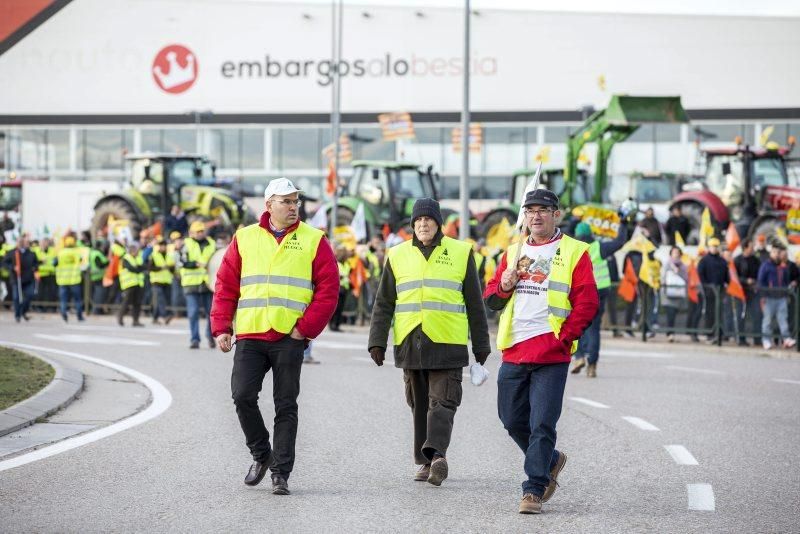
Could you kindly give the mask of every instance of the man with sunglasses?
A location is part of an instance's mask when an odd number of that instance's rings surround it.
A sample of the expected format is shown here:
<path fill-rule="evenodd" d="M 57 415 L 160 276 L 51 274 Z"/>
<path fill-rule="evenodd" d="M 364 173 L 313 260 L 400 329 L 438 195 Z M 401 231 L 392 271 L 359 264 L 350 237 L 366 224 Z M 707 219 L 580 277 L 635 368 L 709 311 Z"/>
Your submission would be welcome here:
<path fill-rule="evenodd" d="M 561 233 L 556 224 L 561 215 L 558 197 L 551 191 L 539 189 L 527 193 L 523 206 L 526 239 L 518 255 L 519 243 L 511 245 L 502 258 L 494 277 L 487 285 L 484 296 L 489 307 L 501 312 L 496 343 L 502 352 L 503 362 L 498 373 L 498 413 L 506 430 L 525 454 L 524 468 L 527 478 L 522 485 L 523 496 L 518 512 L 528 514 L 541 514 L 542 504 L 551 498 L 557 486 L 557 478 L 567 459 L 565 454 L 556 450 L 556 425 L 561 413 L 563 396 L 571 356 L 577 348 L 578 340 L 597 312 L 599 301 L 588 245 Z"/>
<path fill-rule="evenodd" d="M 299 221 L 299 190 L 287 177 L 271 180 L 265 190 L 265 209 L 259 223 L 238 230 L 227 250 L 217 274 L 211 317 L 213 333 L 222 352 L 228 353 L 233 347 L 232 335 L 237 336 L 231 381 L 232 394 L 238 417 L 254 462 L 245 477 L 245 485 L 254 486 L 260 483 L 267 471 L 271 471 L 273 495 L 289 495 L 288 478 L 293 469 L 298 421 L 298 399 L 304 350 L 310 340 L 318 336 L 328 323 L 336 307 L 339 290 L 339 273 L 332 249 L 323 232 Z M 273 372 L 273 396 L 275 405 L 274 436 L 272 443 L 258 406 L 258 398 L 266 372 Z M 235 333 L 232 326 L 235 313 Z"/>

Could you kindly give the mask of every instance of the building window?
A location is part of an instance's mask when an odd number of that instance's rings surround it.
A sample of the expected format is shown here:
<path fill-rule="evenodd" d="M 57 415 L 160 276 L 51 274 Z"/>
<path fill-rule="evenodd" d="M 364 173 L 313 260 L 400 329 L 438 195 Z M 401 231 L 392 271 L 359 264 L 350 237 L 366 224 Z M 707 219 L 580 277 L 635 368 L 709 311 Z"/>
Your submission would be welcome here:
<path fill-rule="evenodd" d="M 6 147 L 7 149 L 6 133 L 4 132 L 0 132 L 0 170 L 6 169 Z"/>
<path fill-rule="evenodd" d="M 205 151 L 211 160 L 221 169 L 237 169 L 241 168 L 241 150 L 240 129 L 214 129 L 204 131 L 205 139 Z"/>
<path fill-rule="evenodd" d="M 167 129 L 157 130 L 143 129 L 141 132 L 141 146 L 143 151 L 174 153 L 184 154 L 189 153 L 195 153 L 197 149 L 197 134 L 196 130 L 190 129 Z"/>
<path fill-rule="evenodd" d="M 653 124 L 641 124 L 624 142 L 637 143 L 653 143 L 655 134 Z"/>
<path fill-rule="evenodd" d="M 544 129 L 544 143 L 550 144 L 567 143 L 569 135 L 572 129 L 567 126 L 546 126 Z"/>
<path fill-rule="evenodd" d="M 79 166 L 86 170 L 120 170 L 124 168 L 124 158 L 126 154 L 132 151 L 132 142 L 133 136 L 131 130 L 104 130 L 88 129 L 81 132 L 79 136 L 78 155 L 77 159 Z"/>
<path fill-rule="evenodd" d="M 318 129 L 312 128 L 285 128 L 276 130 L 273 134 L 273 159 L 278 170 L 306 169 L 317 169 L 319 165 L 321 147 L 319 145 L 320 138 L 318 134 Z"/>
<path fill-rule="evenodd" d="M 394 161 L 396 158 L 396 142 L 392 141 L 391 142 L 383 141 L 382 136 L 382 131 L 378 128 L 357 128 L 355 131 L 355 139 L 351 139 L 351 143 L 354 148 L 354 159 L 377 160 L 383 160 Z"/>
<path fill-rule="evenodd" d="M 264 144 L 264 129 L 241 129 L 241 168 L 246 169 L 264 169 L 265 165 Z"/>
<path fill-rule="evenodd" d="M 704 132 L 716 136 L 711 138 L 703 139 L 702 142 L 709 143 L 733 144 L 737 136 L 741 136 L 743 144 L 754 145 L 754 125 L 750 124 L 743 124 L 731 123 L 729 124 L 702 124 L 696 125 Z"/>
<path fill-rule="evenodd" d="M 655 127 L 655 142 L 660 143 L 679 143 L 681 139 L 681 124 L 657 124 Z"/>
<path fill-rule="evenodd" d="M 60 170 L 69 170 L 69 130 L 58 130 L 26 129 L 11 133 L 7 141 L 9 145 L 9 160 L 8 165 L 10 169 L 45 171 Z"/>

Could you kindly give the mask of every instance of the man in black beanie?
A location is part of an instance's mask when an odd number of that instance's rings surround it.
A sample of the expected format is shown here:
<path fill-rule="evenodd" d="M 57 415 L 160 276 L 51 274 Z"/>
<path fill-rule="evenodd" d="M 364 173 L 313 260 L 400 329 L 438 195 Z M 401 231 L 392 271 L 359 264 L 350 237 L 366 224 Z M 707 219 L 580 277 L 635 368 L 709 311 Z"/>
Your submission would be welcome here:
<path fill-rule="evenodd" d="M 389 330 L 393 323 L 395 366 L 404 370 L 406 400 L 412 411 L 414 430 L 414 461 L 421 466 L 413 479 L 439 486 L 448 475 L 446 452 L 450 442 L 455 413 L 461 401 L 463 367 L 469 365 L 468 340 L 472 339 L 472 350 L 477 362 L 483 365 L 491 352 L 486 315 L 481 297 L 481 286 L 470 244 L 442 235 L 442 217 L 438 201 L 428 198 L 416 200 L 412 214 L 413 239 L 387 250 L 387 259 L 374 304 L 368 346 L 370 354 L 378 366 L 383 365 Z"/>

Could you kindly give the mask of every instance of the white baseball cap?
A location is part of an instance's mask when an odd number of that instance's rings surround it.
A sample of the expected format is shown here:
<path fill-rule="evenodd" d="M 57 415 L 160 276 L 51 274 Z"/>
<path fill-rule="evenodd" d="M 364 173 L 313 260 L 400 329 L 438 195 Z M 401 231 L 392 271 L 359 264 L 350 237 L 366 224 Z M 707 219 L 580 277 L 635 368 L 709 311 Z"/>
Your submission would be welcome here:
<path fill-rule="evenodd" d="M 287 195 L 302 191 L 294 185 L 292 181 L 287 178 L 283 177 L 271 180 L 265 189 L 264 194 L 265 200 L 269 200 L 273 195 Z"/>

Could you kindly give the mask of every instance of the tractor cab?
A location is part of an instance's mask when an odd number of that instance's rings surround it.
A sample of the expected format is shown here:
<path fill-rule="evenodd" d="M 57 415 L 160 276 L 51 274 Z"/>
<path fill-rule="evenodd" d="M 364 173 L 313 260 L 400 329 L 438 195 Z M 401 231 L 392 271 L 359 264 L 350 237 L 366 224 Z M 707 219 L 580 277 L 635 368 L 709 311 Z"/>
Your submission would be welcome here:
<path fill-rule="evenodd" d="M 528 184 L 535 174 L 535 169 L 523 169 L 515 172 L 512 179 L 512 185 L 510 201 L 512 205 L 520 206 L 524 200 L 524 192 Z M 560 168 L 544 169 L 540 177 L 540 186 L 552 191 L 560 197 L 566 192 L 567 185 L 564 179 L 564 171 L 561 167 Z M 572 198 L 575 203 L 582 204 L 589 201 L 591 197 L 591 182 L 586 170 L 580 168 L 577 172 L 577 178 L 572 189 Z"/>
<path fill-rule="evenodd" d="M 386 223 L 394 230 L 403 225 L 410 219 L 414 203 L 417 199 L 426 197 L 436 198 L 435 180 L 439 178 L 430 167 L 424 170 L 414 163 L 383 161 L 361 161 L 353 161 L 353 175 L 347 186 L 346 193 L 340 200 L 340 207 L 354 213 L 358 202 L 364 201 L 366 221 L 374 226 Z M 337 212 L 340 216 L 338 224 L 347 224 L 352 220 L 352 216 L 341 209 Z"/>
<path fill-rule="evenodd" d="M 141 195 L 148 205 L 154 217 L 169 212 L 172 206 L 178 204 L 187 211 L 192 211 L 195 198 L 194 186 L 215 186 L 215 167 L 205 156 L 188 154 L 143 154 L 126 157 L 131 164 L 130 183 L 132 190 Z"/>
<path fill-rule="evenodd" d="M 19 180 L 0 182 L 0 212 L 9 212 L 16 211 L 20 206 L 22 199 L 22 182 Z"/>

